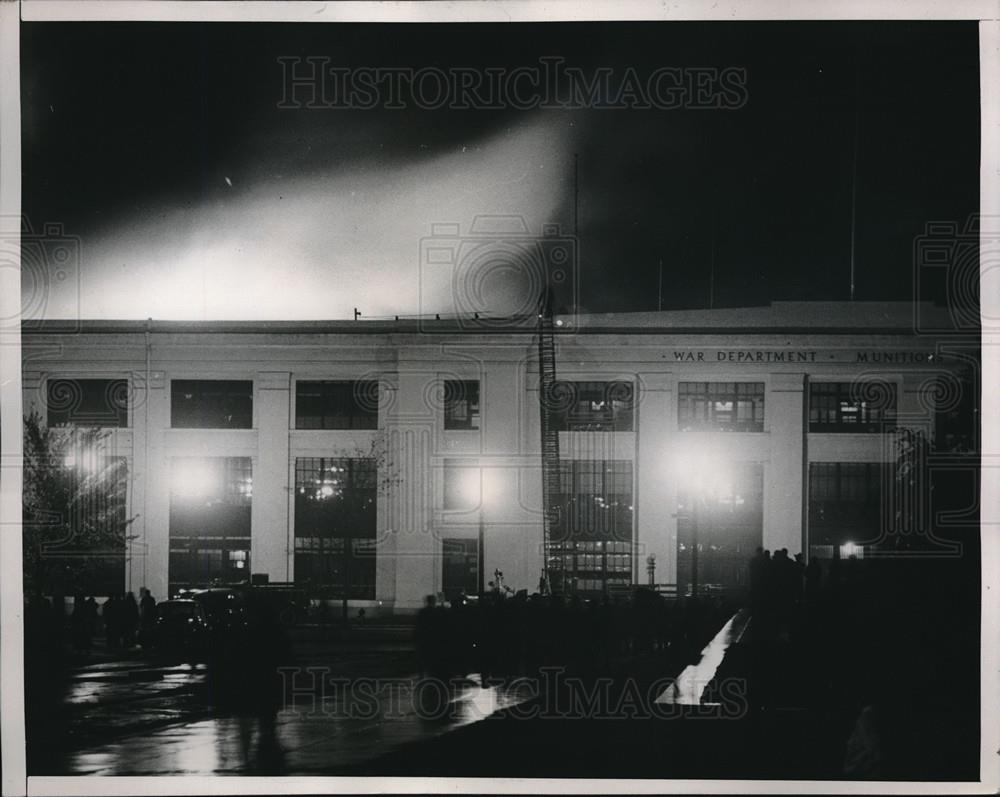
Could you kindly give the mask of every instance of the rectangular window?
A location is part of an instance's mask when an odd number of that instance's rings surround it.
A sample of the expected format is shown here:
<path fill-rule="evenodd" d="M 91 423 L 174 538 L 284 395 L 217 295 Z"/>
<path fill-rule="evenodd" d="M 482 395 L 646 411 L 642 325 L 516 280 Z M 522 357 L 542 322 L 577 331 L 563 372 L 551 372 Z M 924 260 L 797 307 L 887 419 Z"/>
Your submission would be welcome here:
<path fill-rule="evenodd" d="M 601 382 L 597 381 L 559 381 L 554 384 L 549 400 L 556 426 L 559 431 L 633 431 L 634 388 L 632 382 L 622 381 Z"/>
<path fill-rule="evenodd" d="M 891 476 L 892 466 L 887 464 L 859 462 L 812 462 L 809 466 L 809 539 L 812 555 L 829 555 L 836 545 L 843 551 L 848 544 L 860 545 L 877 540 L 884 529 L 890 494 L 883 489 L 883 482 Z"/>
<path fill-rule="evenodd" d="M 560 493 L 554 497 L 561 519 L 554 533 L 550 550 L 549 569 L 555 590 L 572 593 L 605 594 L 631 584 L 633 525 L 633 463 L 626 460 L 595 461 L 585 460 L 567 460 L 560 463 Z"/>
<path fill-rule="evenodd" d="M 253 399 L 253 382 L 249 380 L 195 380 L 180 379 L 171 381 L 171 428 L 189 428 L 252 429 Z"/>
<path fill-rule="evenodd" d="M 353 430 L 373 430 L 378 428 L 379 385 L 377 380 L 342 380 L 338 381 L 297 381 L 296 386 L 296 429 Z"/>
<path fill-rule="evenodd" d="M 678 423 L 680 431 L 715 431 L 760 432 L 764 427 L 764 383 L 722 382 L 680 382 L 678 388 Z"/>
<path fill-rule="evenodd" d="M 94 379 L 56 378 L 47 380 L 47 418 L 49 427 L 75 426 L 124 428 L 128 426 L 128 382 L 124 379 Z"/>
<path fill-rule="evenodd" d="M 169 576 L 171 595 L 181 588 L 202 587 L 217 583 L 241 583 L 249 578 L 251 541 L 252 462 L 249 457 L 185 458 L 172 459 L 170 475 L 169 536 L 170 541 Z"/>
<path fill-rule="evenodd" d="M 974 374 L 970 371 L 938 376 L 935 393 L 935 407 L 934 450 L 943 453 L 956 454 L 971 453 L 979 450 L 979 387 Z"/>
<path fill-rule="evenodd" d="M 896 410 L 896 387 L 882 381 L 865 383 L 861 382 L 811 383 L 809 393 L 809 432 L 856 432 L 861 433 L 886 431 L 894 425 Z"/>
<path fill-rule="evenodd" d="M 444 384 L 444 429 L 449 430 L 475 430 L 479 428 L 480 410 L 480 384 L 478 380 L 446 380 Z"/>
<path fill-rule="evenodd" d="M 316 597 L 357 599 L 375 599 L 376 530 L 377 526 L 377 462 L 371 458 L 313 458 L 296 458 L 295 499 L 295 582 L 310 586 Z"/>

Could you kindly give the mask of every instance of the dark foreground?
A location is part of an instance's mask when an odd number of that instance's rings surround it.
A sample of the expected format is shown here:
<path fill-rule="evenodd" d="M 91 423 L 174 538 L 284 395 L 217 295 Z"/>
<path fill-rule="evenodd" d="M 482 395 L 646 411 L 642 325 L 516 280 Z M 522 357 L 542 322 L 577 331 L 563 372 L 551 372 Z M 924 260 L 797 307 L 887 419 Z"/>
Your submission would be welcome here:
<path fill-rule="evenodd" d="M 294 655 L 290 669 L 274 659 L 277 678 L 257 667 L 224 671 L 231 689 L 222 689 L 218 665 L 163 661 L 137 650 L 115 655 L 96 652 L 67 666 L 55 699 L 36 698 L 29 728 L 29 771 L 33 774 L 322 774 L 434 776 L 978 780 L 979 724 L 978 582 L 958 562 L 847 562 L 815 592 L 795 597 L 794 605 L 756 595 L 740 606 L 714 602 L 687 610 L 644 596 L 628 607 L 561 607 L 554 616 L 510 603 L 489 618 L 425 613 L 417 626 L 357 629 L 345 638 L 319 629 L 298 629 L 287 640 Z M 262 700 L 262 685 L 281 685 Z"/>

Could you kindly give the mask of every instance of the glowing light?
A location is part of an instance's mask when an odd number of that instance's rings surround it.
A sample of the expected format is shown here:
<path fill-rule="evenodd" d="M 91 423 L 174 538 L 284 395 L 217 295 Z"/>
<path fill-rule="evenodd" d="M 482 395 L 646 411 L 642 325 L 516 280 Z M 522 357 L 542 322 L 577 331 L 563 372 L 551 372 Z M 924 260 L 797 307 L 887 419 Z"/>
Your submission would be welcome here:
<path fill-rule="evenodd" d="M 79 468 L 82 471 L 88 474 L 98 473 L 100 466 L 100 457 L 97 451 L 93 449 L 80 449 L 68 451 L 64 458 L 63 463 L 66 468 L 73 469 Z"/>
<path fill-rule="evenodd" d="M 193 459 L 175 460 L 172 472 L 172 489 L 174 494 L 179 497 L 194 500 L 207 498 L 215 493 L 217 477 L 216 470 L 205 460 Z"/>
<path fill-rule="evenodd" d="M 678 483 L 682 489 L 705 497 L 716 496 L 722 498 L 732 495 L 732 479 L 728 468 L 722 458 L 714 452 L 705 450 L 703 445 L 678 452 L 675 458 L 673 470 Z"/>
<path fill-rule="evenodd" d="M 864 547 L 849 541 L 840 546 L 840 558 L 845 559 L 854 558 L 858 559 L 863 558 L 864 552 Z"/>
<path fill-rule="evenodd" d="M 463 505 L 471 507 L 479 506 L 483 497 L 483 492 L 482 473 L 481 469 L 474 467 L 462 467 L 459 472 L 459 484 L 458 488 L 461 496 Z"/>
<path fill-rule="evenodd" d="M 276 150 L 266 159 L 239 164 L 239 193 L 219 179 L 217 194 L 191 206 L 172 202 L 166 192 L 100 232 L 82 254 L 87 280 L 53 284 L 44 304 L 44 317 L 245 319 L 351 318 L 356 304 L 368 315 L 453 312 L 456 306 L 452 269 L 421 268 L 414 261 L 415 239 L 432 233 L 432 224 L 451 219 L 461 222 L 463 234 L 477 215 L 520 214 L 535 235 L 544 223 L 560 223 L 573 150 L 566 127 L 537 116 L 484 140 L 473 161 L 458 150 L 373 169 L 360 158 L 358 164 L 333 159 L 301 169 Z M 489 309 L 521 297 L 515 275 L 497 269 L 481 305 Z M 292 277 L 273 267 L 282 260 L 296 263 Z"/>

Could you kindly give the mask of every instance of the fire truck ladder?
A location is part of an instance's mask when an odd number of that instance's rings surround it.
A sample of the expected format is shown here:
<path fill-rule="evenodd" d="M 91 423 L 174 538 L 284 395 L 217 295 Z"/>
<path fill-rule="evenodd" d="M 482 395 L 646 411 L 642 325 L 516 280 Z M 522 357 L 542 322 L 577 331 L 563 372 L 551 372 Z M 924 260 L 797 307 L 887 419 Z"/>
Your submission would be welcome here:
<path fill-rule="evenodd" d="M 542 571 L 543 591 L 550 593 L 554 590 L 561 592 L 563 587 L 561 560 L 557 568 L 560 572 L 553 573 L 550 566 L 553 560 L 552 542 L 553 532 L 559 530 L 561 513 L 555 502 L 560 492 L 559 435 L 553 403 L 556 378 L 554 332 L 551 290 L 542 299 L 539 315 L 538 333 L 540 418 L 543 489 L 543 560 Z M 553 576 L 558 578 L 553 586 Z"/>

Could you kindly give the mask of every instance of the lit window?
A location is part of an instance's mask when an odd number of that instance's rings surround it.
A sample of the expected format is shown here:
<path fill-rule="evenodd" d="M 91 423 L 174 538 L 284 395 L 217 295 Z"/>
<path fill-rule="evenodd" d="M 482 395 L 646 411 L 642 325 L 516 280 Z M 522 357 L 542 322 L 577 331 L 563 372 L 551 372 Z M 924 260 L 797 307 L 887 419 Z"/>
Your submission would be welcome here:
<path fill-rule="evenodd" d="M 723 431 L 756 432 L 763 431 L 764 421 L 764 383 L 718 382 L 680 382 L 678 388 L 678 423 L 680 431 Z"/>
<path fill-rule="evenodd" d="M 475 430 L 479 428 L 480 410 L 480 384 L 478 380 L 445 380 L 444 385 L 444 429 L 449 430 Z"/>
<path fill-rule="evenodd" d="M 548 402 L 553 420 L 560 431 L 631 431 L 633 427 L 634 388 L 631 382 L 622 381 L 600 382 L 582 382 L 560 381 L 554 384 Z"/>
<path fill-rule="evenodd" d="M 848 542 L 840 545 L 840 559 L 860 559 L 864 558 L 864 546 L 858 545 L 852 542 Z"/>
<path fill-rule="evenodd" d="M 296 583 L 309 584 L 318 597 L 334 598 L 371 599 L 375 597 L 377 501 L 377 462 L 372 458 L 342 458 L 309 457 L 296 459 L 294 510 L 295 514 L 294 531 L 295 539 L 294 576 Z"/>
<path fill-rule="evenodd" d="M 553 534 L 548 565 L 554 588 L 585 593 L 603 593 L 613 583 L 630 583 L 632 566 L 633 510 L 633 464 L 626 460 L 595 461 L 585 460 L 565 460 L 560 463 L 560 493 L 553 497 L 562 521 Z"/>
<path fill-rule="evenodd" d="M 887 499 L 886 485 L 890 484 L 894 468 L 890 463 L 854 462 L 812 462 L 809 466 L 809 537 L 812 548 L 821 548 L 825 551 L 833 551 L 832 546 L 844 546 L 851 543 L 863 548 L 863 542 L 880 538 L 888 520 L 886 513 L 892 510 Z"/>
<path fill-rule="evenodd" d="M 896 386 L 882 382 L 861 383 L 841 382 L 830 383 L 815 382 L 810 384 L 809 401 L 809 431 L 814 432 L 879 432 L 887 430 L 894 425 L 896 408 Z"/>
<path fill-rule="evenodd" d="M 252 460 L 248 457 L 214 458 L 176 458 L 171 461 L 169 519 L 169 578 L 171 595 L 181 588 L 209 586 L 213 583 L 243 583 L 248 576 L 251 542 Z"/>

